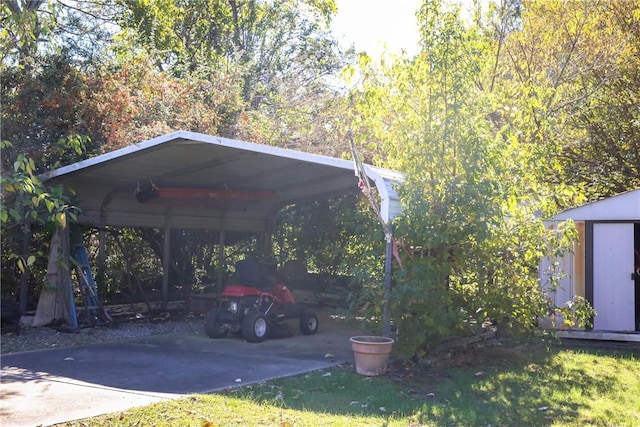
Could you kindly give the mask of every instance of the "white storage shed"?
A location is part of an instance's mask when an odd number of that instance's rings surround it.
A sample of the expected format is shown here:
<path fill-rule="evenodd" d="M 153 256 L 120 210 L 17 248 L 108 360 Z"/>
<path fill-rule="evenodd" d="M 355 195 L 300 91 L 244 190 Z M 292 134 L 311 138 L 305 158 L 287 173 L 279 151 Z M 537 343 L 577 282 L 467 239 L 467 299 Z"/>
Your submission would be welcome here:
<path fill-rule="evenodd" d="M 549 225 L 570 219 L 575 222 L 579 237 L 573 252 L 558 261 L 565 274 L 557 290 L 550 295 L 560 307 L 576 295 L 586 298 L 598 313 L 593 320 L 593 329 L 586 331 L 560 331 L 560 336 L 567 337 L 629 341 L 640 341 L 640 246 L 640 188 L 560 213 L 553 218 Z M 541 271 L 542 276 L 550 260 L 543 260 Z M 546 278 L 541 277 L 542 284 Z"/>

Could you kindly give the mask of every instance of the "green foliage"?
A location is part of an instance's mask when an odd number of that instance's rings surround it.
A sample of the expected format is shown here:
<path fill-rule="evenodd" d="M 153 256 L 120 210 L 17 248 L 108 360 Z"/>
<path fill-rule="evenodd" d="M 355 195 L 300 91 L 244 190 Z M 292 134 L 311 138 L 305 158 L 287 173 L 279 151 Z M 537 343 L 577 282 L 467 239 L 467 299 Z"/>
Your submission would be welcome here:
<path fill-rule="evenodd" d="M 87 82 L 87 78 L 69 62 L 68 58 L 58 55 L 33 58 L 31 69 L 27 72 L 15 67 L 2 70 L 0 87 L 2 88 L 2 139 L 12 141 L 13 146 L 3 147 L 3 157 L 5 161 L 13 160 L 20 154 L 24 154 L 31 158 L 40 172 L 83 159 L 86 155 L 95 153 L 101 141 L 100 133 L 95 129 L 96 122 L 87 99 L 92 89 Z M 10 167 L 4 163 L 3 168 Z"/>
<path fill-rule="evenodd" d="M 4 227 L 27 226 L 31 224 L 43 225 L 47 224 L 66 225 L 67 218 L 72 222 L 77 220 L 78 209 L 70 204 L 70 200 L 61 187 L 56 187 L 48 189 L 42 184 L 36 175 L 35 162 L 30 158 L 20 153 L 13 164 L 13 172 L 6 173 L 1 177 L 3 202 L 0 207 L 0 219 Z M 8 148 L 12 145 L 9 141 L 2 141 L 2 148 Z"/>
<path fill-rule="evenodd" d="M 557 312 L 563 316 L 563 323 L 560 328 L 568 328 L 570 329 L 575 327 L 582 328 L 593 328 L 592 319 L 598 314 L 592 307 L 590 303 L 582 296 L 575 296 L 571 300 L 567 302 L 565 306 L 556 308 Z"/>
<path fill-rule="evenodd" d="M 23 71 L 29 71 L 40 56 L 66 54 L 75 63 L 90 67 L 99 62 L 114 26 L 114 18 L 119 12 L 114 0 L 105 0 L 98 2 L 68 2 L 49 0 L 5 0 L 0 3 L 0 19 L 3 24 L 0 34 L 0 69 L 16 67 Z"/>
<path fill-rule="evenodd" d="M 474 333 L 488 320 L 501 327 L 532 332 L 539 317 L 553 311 L 539 279 L 538 266 L 541 256 L 564 253 L 570 249 L 576 234 L 571 226 L 547 230 L 539 216 L 555 213 L 559 205 L 571 205 L 581 197 L 572 187 L 550 186 L 547 179 L 563 167 L 555 159 L 561 150 L 556 135 L 565 118 L 554 114 L 551 107 L 557 94 L 554 87 L 539 83 L 545 79 L 531 73 L 521 84 L 507 83 L 501 67 L 487 67 L 496 52 L 483 33 L 462 23 L 458 8 L 447 8 L 439 2 L 425 2 L 418 16 L 421 27 L 423 51 L 411 61 L 401 58 L 377 68 L 366 58 L 360 63 L 365 82 L 352 94 L 357 106 L 356 128 L 361 129 L 360 139 L 376 143 L 375 151 L 382 164 L 406 172 L 407 180 L 400 190 L 404 213 L 396 219 L 395 232 L 406 249 L 403 259 L 404 269 L 395 269 L 392 297 L 393 320 L 398 333 L 398 348 L 403 357 L 422 356 L 446 337 Z M 573 312 L 584 321 L 589 309 Z M 504 24 L 514 32 L 513 24 Z"/>
<path fill-rule="evenodd" d="M 630 107 L 638 103 L 637 54 L 638 19 L 640 15 L 638 2 L 623 0 L 569 3 L 556 0 L 530 3 L 523 14 L 522 31 L 513 31 L 505 38 L 504 47 L 495 60 L 502 64 L 497 74 L 495 90 L 506 110 L 496 109 L 493 114 L 495 124 L 507 131 L 506 138 L 517 138 L 527 162 L 536 165 L 540 172 L 536 183 L 524 187 L 555 203 L 551 210 L 573 207 L 585 201 L 584 197 L 593 200 L 638 187 L 637 135 L 638 110 Z M 562 186 L 577 193 L 572 197 L 555 199 L 555 190 L 543 189 L 543 183 Z"/>
<path fill-rule="evenodd" d="M 352 195 L 330 201 L 321 201 L 289 206 L 280 211 L 277 220 L 277 230 L 274 234 L 275 254 L 281 264 L 291 259 L 302 261 L 310 271 L 329 274 L 351 275 L 361 263 L 363 256 L 370 248 L 371 230 L 376 230 L 376 224 L 368 211 L 364 211 L 359 198 Z M 357 184 L 354 178 L 354 189 Z"/>
<path fill-rule="evenodd" d="M 241 88 L 238 82 L 239 76 L 233 72 L 215 71 L 207 71 L 204 67 L 178 78 L 168 73 L 155 70 L 150 57 L 146 55 L 140 55 L 94 78 L 89 83 L 94 91 L 88 98 L 87 107 L 93 114 L 96 124 L 99 124 L 101 135 L 107 148 L 114 149 L 128 145 L 133 141 L 140 141 L 180 129 L 232 137 L 244 109 L 244 105 L 240 97 Z"/>
<path fill-rule="evenodd" d="M 218 0 L 195 3 L 191 1 L 148 1 L 144 2 L 121 0 L 121 4 L 125 11 L 118 21 L 122 29 L 114 46 L 121 64 L 132 64 L 141 54 L 148 57 L 147 67 L 160 69 L 176 79 L 177 84 L 189 86 L 196 71 L 199 78 L 219 82 L 227 79 L 234 84 L 224 83 L 223 89 L 203 87 L 191 96 L 196 99 L 201 92 L 210 97 L 220 97 L 224 94 L 237 96 L 242 113 L 229 116 L 232 120 L 222 126 L 198 126 L 210 132 L 245 140 L 338 156 L 343 150 L 331 143 L 344 128 L 338 129 L 336 124 L 343 115 L 343 104 L 327 80 L 351 59 L 350 52 L 343 53 L 329 32 L 329 22 L 336 9 L 334 0 L 295 0 L 227 2 Z M 159 133 L 167 129 L 161 121 L 153 120 L 158 125 L 148 130 Z M 189 119 L 181 128 L 189 128 Z"/>
<path fill-rule="evenodd" d="M 170 68 L 177 72 L 181 70 L 193 71 L 204 66 L 220 70 L 232 65 L 242 70 L 243 98 L 254 108 L 272 100 L 272 95 L 277 95 L 284 80 L 295 76 L 311 82 L 327 72 L 335 71 L 340 63 L 334 52 L 337 47 L 328 34 L 328 25 L 331 15 L 336 12 L 335 2 L 331 0 L 288 0 L 268 1 L 252 0 L 243 2 L 215 0 L 201 2 L 157 0 L 139 1 L 120 0 L 126 12 L 120 16 L 119 23 L 123 30 L 119 37 L 123 53 L 129 52 L 131 43 L 153 52 L 158 65 L 163 68 Z"/>
<path fill-rule="evenodd" d="M 2 64 L 13 62 L 17 63 L 20 67 L 25 67 L 37 52 L 40 39 L 45 38 L 51 33 L 55 25 L 55 18 L 56 11 L 59 7 L 58 2 L 47 2 L 42 0 L 34 1 L 8 0 L 0 3 L 0 19 L 3 23 L 0 40 L 0 59 Z"/>
<path fill-rule="evenodd" d="M 39 276 L 43 278 L 46 261 L 47 239 L 52 228 L 58 226 L 67 226 L 77 221 L 80 209 L 73 204 L 71 197 L 62 187 L 45 187 L 36 175 L 36 165 L 33 159 L 23 154 L 19 154 L 15 158 L 11 169 L 4 170 L 0 180 L 2 190 L 0 202 L 0 218 L 2 241 L 2 264 L 3 294 L 15 293 L 16 287 L 16 276 L 23 275 L 37 263 Z M 26 235 L 34 230 L 39 232 L 33 238 L 34 244 L 27 246 L 23 243 Z M 1 147 L 4 152 L 13 146 L 9 141 L 2 141 Z"/>

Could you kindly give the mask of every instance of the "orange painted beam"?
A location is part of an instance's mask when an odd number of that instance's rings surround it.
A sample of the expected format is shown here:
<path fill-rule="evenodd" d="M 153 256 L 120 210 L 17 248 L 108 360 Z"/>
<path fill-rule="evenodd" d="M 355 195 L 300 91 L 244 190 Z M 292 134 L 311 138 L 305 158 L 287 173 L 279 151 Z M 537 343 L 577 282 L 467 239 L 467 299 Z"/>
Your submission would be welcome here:
<path fill-rule="evenodd" d="M 256 200 L 269 200 L 277 198 L 277 194 L 273 191 L 259 190 L 239 190 L 217 189 L 187 188 L 172 188 L 158 188 L 159 198 L 204 199 L 233 199 Z"/>

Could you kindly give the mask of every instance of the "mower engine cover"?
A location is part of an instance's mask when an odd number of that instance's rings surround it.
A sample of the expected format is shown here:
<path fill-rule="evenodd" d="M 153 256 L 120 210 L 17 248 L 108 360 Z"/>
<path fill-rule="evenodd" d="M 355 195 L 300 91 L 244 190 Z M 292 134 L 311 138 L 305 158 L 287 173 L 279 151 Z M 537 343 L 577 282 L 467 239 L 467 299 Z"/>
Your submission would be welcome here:
<path fill-rule="evenodd" d="M 241 285 L 229 285 L 223 290 L 222 295 L 224 297 L 232 297 L 255 296 L 260 296 L 264 294 L 268 294 L 268 293 L 261 291 L 253 287 Z"/>

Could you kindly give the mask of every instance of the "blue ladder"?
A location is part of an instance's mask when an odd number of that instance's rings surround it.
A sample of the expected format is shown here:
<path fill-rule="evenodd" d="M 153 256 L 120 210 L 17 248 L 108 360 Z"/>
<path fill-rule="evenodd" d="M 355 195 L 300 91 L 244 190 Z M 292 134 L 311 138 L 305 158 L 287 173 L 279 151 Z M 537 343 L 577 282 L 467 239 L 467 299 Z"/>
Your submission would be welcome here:
<path fill-rule="evenodd" d="M 76 270 L 81 291 L 84 299 L 86 319 L 89 326 L 112 323 L 113 319 L 103 307 L 99 301 L 97 289 L 93 276 L 88 256 L 87 250 L 84 244 L 72 244 L 74 260 L 72 261 Z"/>

